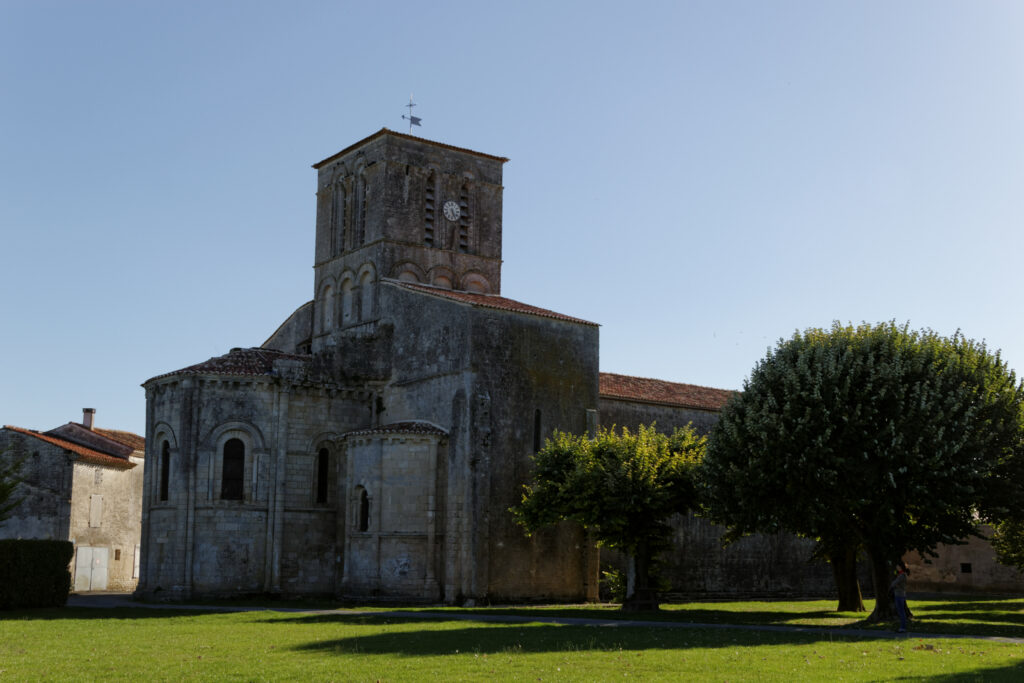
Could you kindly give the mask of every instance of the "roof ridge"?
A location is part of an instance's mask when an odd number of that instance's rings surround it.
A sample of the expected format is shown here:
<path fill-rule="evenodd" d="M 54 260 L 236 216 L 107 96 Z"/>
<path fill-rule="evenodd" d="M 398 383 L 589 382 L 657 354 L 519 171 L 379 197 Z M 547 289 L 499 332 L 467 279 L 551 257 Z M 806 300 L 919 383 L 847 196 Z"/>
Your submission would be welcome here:
<path fill-rule="evenodd" d="M 421 293 L 480 307 L 547 318 L 598 327 L 596 323 L 529 304 L 499 294 L 472 292 L 461 290 L 453 290 L 421 283 L 415 283 L 389 279 L 390 284 Z M 499 305 L 503 302 L 514 305 Z"/>
<path fill-rule="evenodd" d="M 77 454 L 83 462 L 100 465 L 115 467 L 121 469 L 129 469 L 135 467 L 136 463 L 131 462 L 128 458 L 122 458 L 97 451 L 68 440 L 32 430 L 5 424 L 4 429 L 9 429 L 17 433 L 33 437 Z"/>

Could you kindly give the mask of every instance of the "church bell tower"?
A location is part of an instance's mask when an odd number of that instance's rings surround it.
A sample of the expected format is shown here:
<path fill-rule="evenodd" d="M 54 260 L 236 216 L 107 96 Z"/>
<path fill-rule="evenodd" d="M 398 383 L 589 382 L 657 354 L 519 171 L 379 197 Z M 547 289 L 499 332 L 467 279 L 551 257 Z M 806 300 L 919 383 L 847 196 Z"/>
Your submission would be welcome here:
<path fill-rule="evenodd" d="M 382 277 L 445 288 L 487 294 L 500 294 L 502 193 L 502 167 L 506 159 L 383 129 L 313 166 L 318 171 L 315 270 L 316 301 L 341 301 L 327 316 L 342 327 L 360 320 L 356 308 Z"/>

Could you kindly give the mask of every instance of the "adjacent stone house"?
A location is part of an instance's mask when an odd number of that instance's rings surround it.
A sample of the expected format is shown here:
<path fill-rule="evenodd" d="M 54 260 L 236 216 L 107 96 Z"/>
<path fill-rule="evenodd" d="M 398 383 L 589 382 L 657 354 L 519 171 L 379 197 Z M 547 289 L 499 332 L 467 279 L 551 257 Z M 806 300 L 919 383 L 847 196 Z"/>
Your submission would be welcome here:
<path fill-rule="evenodd" d="M 93 426 L 94 410 L 86 408 L 82 423 L 71 422 L 46 432 L 7 426 L 0 430 L 0 451 L 5 459 L 25 458 L 19 474 L 22 481 L 15 490 L 15 497 L 23 500 L 0 525 L 0 538 L 24 538 L 70 540 L 76 548 L 71 570 L 73 590 L 132 590 L 136 587 L 140 560 L 140 551 L 144 442 L 140 436 L 124 431 L 104 429 Z"/>

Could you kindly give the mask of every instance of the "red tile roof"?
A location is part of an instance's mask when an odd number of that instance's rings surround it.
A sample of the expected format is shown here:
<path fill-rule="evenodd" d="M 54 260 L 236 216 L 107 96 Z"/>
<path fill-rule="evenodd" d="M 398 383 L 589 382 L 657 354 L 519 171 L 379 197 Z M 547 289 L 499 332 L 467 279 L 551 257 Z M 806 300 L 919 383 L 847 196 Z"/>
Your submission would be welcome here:
<path fill-rule="evenodd" d="M 78 461 L 121 469 L 130 469 L 137 465 L 126 459 L 108 455 L 63 439 L 30 430 L 7 425 L 3 428 L 50 443 L 78 455 Z"/>
<path fill-rule="evenodd" d="M 211 375 L 256 376 L 270 374 L 273 369 L 273 365 L 276 360 L 295 360 L 308 361 L 311 356 L 290 354 L 269 349 L 255 348 L 234 348 L 228 354 L 211 358 L 206 361 L 181 369 L 156 376 L 144 383 L 176 375 Z"/>
<path fill-rule="evenodd" d="M 357 436 L 377 434 L 430 434 L 443 436 L 447 436 L 447 432 L 439 427 L 431 423 L 419 421 L 403 421 L 375 427 L 350 431 L 344 436 Z"/>
<path fill-rule="evenodd" d="M 97 432 L 109 439 L 130 447 L 135 451 L 144 451 L 145 447 L 145 441 L 144 437 L 131 432 L 119 430 L 103 429 L 94 427 L 93 431 Z"/>
<path fill-rule="evenodd" d="M 619 399 L 639 402 L 671 405 L 706 410 L 719 411 L 734 393 L 734 391 L 677 383 L 654 379 L 635 377 L 610 373 L 599 373 L 599 396 L 606 398 Z"/>
<path fill-rule="evenodd" d="M 451 290 L 415 283 L 402 282 L 391 280 L 391 283 L 413 291 L 424 293 L 481 307 L 526 314 L 594 326 L 598 324 L 591 322 L 495 295 Z"/>
<path fill-rule="evenodd" d="M 317 169 L 341 157 L 350 151 L 384 135 L 389 135 L 408 140 L 432 145 L 437 147 L 470 154 L 504 163 L 510 160 L 508 158 L 496 156 L 431 140 L 401 133 L 390 130 L 385 127 L 380 130 L 321 161 L 313 164 L 312 168 Z"/>

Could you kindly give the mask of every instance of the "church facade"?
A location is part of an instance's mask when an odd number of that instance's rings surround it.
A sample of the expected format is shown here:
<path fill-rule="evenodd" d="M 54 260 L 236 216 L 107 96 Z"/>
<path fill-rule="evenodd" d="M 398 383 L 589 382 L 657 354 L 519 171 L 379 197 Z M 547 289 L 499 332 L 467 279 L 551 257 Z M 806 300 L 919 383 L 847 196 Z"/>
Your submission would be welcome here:
<path fill-rule="evenodd" d="M 509 513 L 530 474 L 530 458 L 553 431 L 592 432 L 602 423 L 634 426 L 641 422 L 709 426 L 730 392 L 599 373 L 597 324 L 501 297 L 502 167 L 506 159 L 383 130 L 314 165 L 318 176 L 313 300 L 299 307 L 260 348 L 235 348 L 228 354 L 147 380 L 147 448 L 139 593 L 167 597 L 256 593 L 325 594 L 366 598 L 461 602 L 495 599 L 583 600 L 597 598 L 598 551 L 576 526 L 565 524 L 526 538 Z"/>

